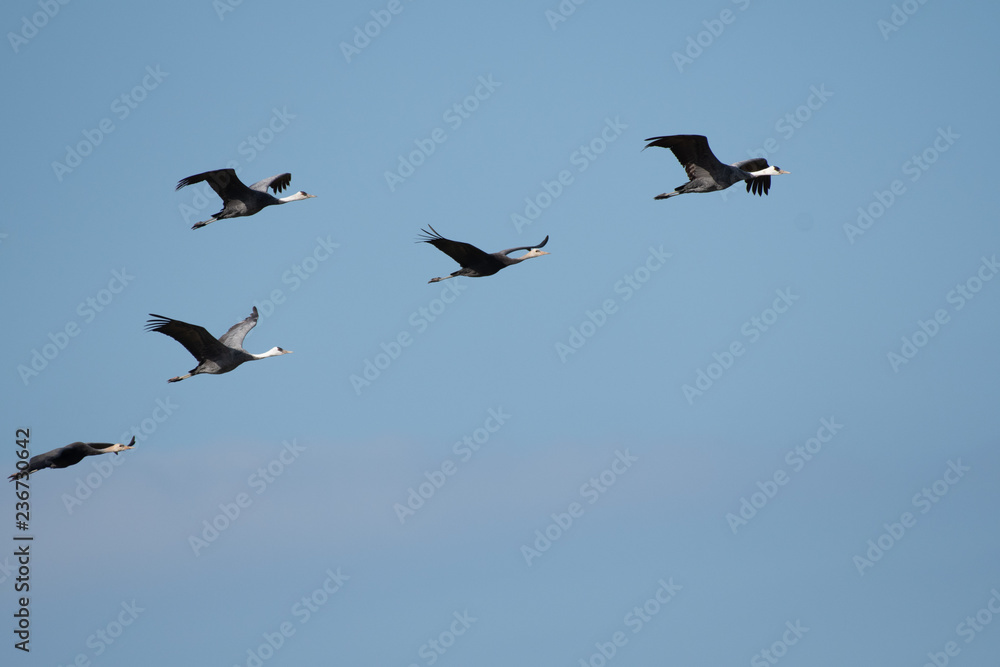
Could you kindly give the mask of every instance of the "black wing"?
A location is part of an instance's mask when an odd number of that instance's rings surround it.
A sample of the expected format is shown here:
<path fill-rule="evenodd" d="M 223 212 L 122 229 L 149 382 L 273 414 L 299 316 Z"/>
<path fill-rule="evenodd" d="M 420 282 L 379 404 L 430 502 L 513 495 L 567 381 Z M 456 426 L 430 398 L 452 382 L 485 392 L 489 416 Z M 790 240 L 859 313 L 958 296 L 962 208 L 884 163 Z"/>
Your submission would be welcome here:
<path fill-rule="evenodd" d="M 761 176 L 750 179 L 746 179 L 746 188 L 748 193 L 752 193 L 760 196 L 768 194 L 771 181 L 771 176 Z M 735 163 L 731 165 L 745 171 L 758 171 L 769 166 L 767 160 L 763 158 L 754 158 Z"/>
<path fill-rule="evenodd" d="M 190 176 L 179 181 L 175 189 L 177 189 L 200 182 L 207 181 L 212 188 L 224 202 L 231 200 L 246 200 L 250 189 L 239 180 L 233 168 L 210 171 Z"/>
<path fill-rule="evenodd" d="M 208 332 L 205 328 L 151 313 L 152 320 L 148 320 L 146 330 L 159 332 L 171 337 L 180 343 L 200 362 L 213 357 L 218 352 L 222 351 L 223 345 Z"/>
<path fill-rule="evenodd" d="M 418 239 L 418 242 L 430 243 L 453 259 L 465 268 L 484 262 L 495 261 L 489 254 L 470 244 L 462 242 L 453 241 L 440 236 L 432 226 L 428 225 L 431 231 L 421 230 L 426 237 Z"/>
<path fill-rule="evenodd" d="M 724 166 L 711 151 L 706 137 L 701 135 L 674 135 L 670 136 L 654 137 L 646 139 L 649 143 L 645 148 L 653 146 L 666 148 L 670 149 L 684 168 L 690 180 L 698 178 L 712 178 Z"/>
<path fill-rule="evenodd" d="M 265 192 L 270 188 L 276 193 L 279 193 L 289 186 L 291 178 L 291 173 L 283 173 L 267 178 L 261 180 L 249 186 L 249 189 L 256 191 Z"/>

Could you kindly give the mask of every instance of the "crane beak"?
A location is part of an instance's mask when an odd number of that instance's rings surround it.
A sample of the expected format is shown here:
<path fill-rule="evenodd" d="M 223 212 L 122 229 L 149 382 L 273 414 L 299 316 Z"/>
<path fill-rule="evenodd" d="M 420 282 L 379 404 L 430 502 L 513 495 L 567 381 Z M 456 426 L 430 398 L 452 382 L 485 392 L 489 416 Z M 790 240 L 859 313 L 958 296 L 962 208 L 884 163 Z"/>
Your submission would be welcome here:
<path fill-rule="evenodd" d="M 781 174 L 790 174 L 791 172 L 778 169 L 778 172 Z"/>

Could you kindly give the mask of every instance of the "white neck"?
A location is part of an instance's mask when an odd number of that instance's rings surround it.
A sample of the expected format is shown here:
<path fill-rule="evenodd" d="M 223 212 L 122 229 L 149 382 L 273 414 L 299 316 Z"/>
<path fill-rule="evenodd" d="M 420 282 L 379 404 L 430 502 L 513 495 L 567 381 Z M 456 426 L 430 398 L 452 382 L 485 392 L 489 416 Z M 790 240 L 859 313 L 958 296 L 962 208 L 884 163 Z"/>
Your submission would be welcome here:
<path fill-rule="evenodd" d="M 266 352 L 258 355 L 251 354 L 250 356 L 254 359 L 257 360 L 289 353 L 292 351 L 284 350 L 278 347 L 274 347 Z"/>
<path fill-rule="evenodd" d="M 281 198 L 278 199 L 278 202 L 283 204 L 284 203 L 301 200 L 313 197 L 312 195 L 309 195 L 303 192 L 298 192 L 287 197 Z"/>

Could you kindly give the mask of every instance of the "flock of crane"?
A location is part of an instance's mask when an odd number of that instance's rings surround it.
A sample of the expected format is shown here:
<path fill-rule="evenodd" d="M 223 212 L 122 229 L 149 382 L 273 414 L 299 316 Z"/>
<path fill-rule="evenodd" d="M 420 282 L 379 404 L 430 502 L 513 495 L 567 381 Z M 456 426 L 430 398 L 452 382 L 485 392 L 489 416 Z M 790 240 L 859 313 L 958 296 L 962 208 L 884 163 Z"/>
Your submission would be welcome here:
<path fill-rule="evenodd" d="M 669 192 L 658 195 L 654 199 L 665 199 L 682 194 L 720 191 L 742 181 L 746 183 L 747 192 L 761 196 L 769 193 L 771 176 L 791 173 L 769 165 L 765 158 L 756 158 L 727 165 L 719 161 L 711 151 L 706 137 L 699 135 L 675 135 L 649 138 L 646 148 L 654 146 L 670 149 L 685 170 L 690 181 Z M 220 374 L 230 372 L 245 362 L 288 354 L 290 350 L 274 347 L 262 354 L 252 354 L 243 349 L 243 339 L 258 321 L 258 312 L 255 306 L 250 316 L 233 326 L 219 338 L 213 337 L 204 327 L 153 314 L 146 330 L 163 333 L 179 342 L 197 359 L 199 365 L 184 375 L 171 378 L 167 382 L 175 382 L 200 374 Z M 198 229 L 218 220 L 254 215 L 266 207 L 316 197 L 302 191 L 280 199 L 268 192 L 280 193 L 290 185 L 291 173 L 284 173 L 261 180 L 248 187 L 240 181 L 233 169 L 220 169 L 190 176 L 179 181 L 176 189 L 206 181 L 223 201 L 223 209 L 207 220 L 196 223 L 191 229 Z M 430 226 L 430 231 L 422 230 L 424 236 L 418 240 L 432 245 L 455 260 L 461 268 L 447 276 L 432 278 L 429 283 L 456 277 L 485 277 L 524 260 L 549 254 L 541 249 L 548 241 L 548 235 L 539 245 L 517 247 L 489 254 L 470 244 L 446 239 Z M 64 468 L 78 463 L 88 456 L 125 451 L 134 447 L 134 436 L 129 444 L 76 442 L 32 457 L 25 466 L 9 477 L 12 482 L 44 468 Z M 520 251 L 528 252 L 516 258 L 508 255 Z"/>

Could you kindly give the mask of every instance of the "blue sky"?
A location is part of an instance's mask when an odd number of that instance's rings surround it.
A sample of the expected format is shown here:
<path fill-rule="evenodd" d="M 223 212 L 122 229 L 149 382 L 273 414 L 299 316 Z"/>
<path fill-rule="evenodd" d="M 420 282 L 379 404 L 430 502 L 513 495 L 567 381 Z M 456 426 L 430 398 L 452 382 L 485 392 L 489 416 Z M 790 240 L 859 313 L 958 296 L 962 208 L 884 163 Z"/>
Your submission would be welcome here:
<path fill-rule="evenodd" d="M 36 1 L 4 4 L 7 192 L 0 232 L 0 268 L 5 286 L 4 450 L 14 472 L 17 428 L 29 429 L 33 455 L 75 441 L 120 442 L 138 433 L 136 449 L 31 476 L 30 653 L 3 647 L 17 664 L 379 665 L 874 665 L 987 665 L 1000 648 L 1000 541 L 992 508 L 997 505 L 996 396 L 1000 237 L 992 205 L 998 10 L 987 5 L 958 12 L 939 3 L 764 3 L 751 0 L 694 5 L 554 1 L 479 6 L 402 1 L 362 3 L 183 2 L 151 7 Z M 687 179 L 668 150 L 642 150 L 646 136 L 703 133 L 725 163 L 762 153 L 786 171 L 762 198 L 731 190 L 653 201 Z M 196 364 L 176 341 L 142 329 L 151 312 L 199 324 L 218 336 L 257 307 L 262 315 L 244 345 L 257 354 L 277 345 L 295 353 L 167 385 Z M 221 207 L 205 186 L 173 190 L 179 178 L 230 165 L 246 183 L 286 171 L 313 199 L 190 230 Z M 549 240 L 546 255 L 487 278 L 426 283 L 458 265 L 416 237 L 427 226 L 490 251 Z M 0 560 L 5 614 L 15 614 L 14 489 L 9 485 L 7 556 Z"/>

